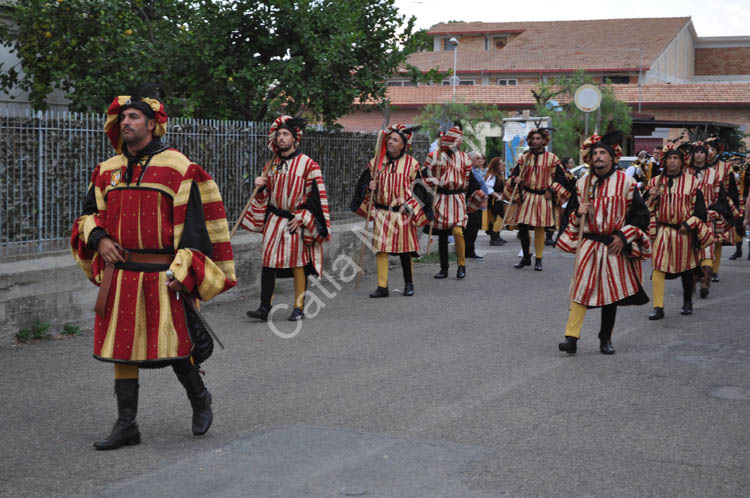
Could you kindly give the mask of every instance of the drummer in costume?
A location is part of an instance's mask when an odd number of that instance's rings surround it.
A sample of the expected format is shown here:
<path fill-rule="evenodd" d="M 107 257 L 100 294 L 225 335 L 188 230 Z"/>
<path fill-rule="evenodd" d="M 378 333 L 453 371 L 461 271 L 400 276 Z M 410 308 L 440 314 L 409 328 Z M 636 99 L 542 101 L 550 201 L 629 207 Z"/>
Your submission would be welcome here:
<path fill-rule="evenodd" d="M 305 124 L 304 120 L 282 115 L 273 122 L 268 134 L 268 147 L 274 154 L 274 158 L 265 165 L 261 176 L 255 179 L 255 185 L 260 188 L 243 217 L 241 226 L 251 231 L 263 233 L 262 250 L 261 292 L 259 309 L 246 312 L 249 317 L 264 320 L 269 318 L 276 277 L 294 279 L 294 299 L 293 310 L 287 320 L 295 321 L 304 319 L 304 298 L 308 275 L 322 276 L 323 244 L 330 239 L 330 222 L 327 195 L 320 167 L 316 162 L 299 150 Z"/>
<path fill-rule="evenodd" d="M 650 257 L 651 245 L 647 235 L 649 212 L 639 193 L 635 179 L 616 167 L 622 152 L 620 145 L 622 133 L 613 132 L 601 137 L 594 135 L 585 141 L 582 147 L 585 162 L 592 165 L 592 172 L 577 181 L 574 194 L 567 206 L 567 221 L 557 241 L 557 247 L 569 253 L 578 253 L 571 286 L 571 299 L 569 316 L 565 331 L 565 341 L 559 344 L 559 350 L 575 355 L 586 308 L 601 308 L 600 352 L 609 355 L 615 353 L 611 340 L 618 305 L 643 305 L 649 301 L 642 287 L 641 261 Z M 583 223 L 583 238 L 578 237 Z"/>
<path fill-rule="evenodd" d="M 111 450 L 140 443 L 141 437 L 136 421 L 139 395 L 139 369 L 171 366 L 186 391 L 193 410 L 192 430 L 195 435 L 206 434 L 212 422 L 212 397 L 203 382 L 197 365 L 211 354 L 199 342 L 198 337 L 208 338 L 208 332 L 195 311 L 196 299 L 206 301 L 236 285 L 233 257 L 224 206 L 217 186 L 208 173 L 177 150 L 169 148 L 159 139 L 165 134 L 168 118 L 154 85 L 144 85 L 135 95 L 115 97 L 109 108 L 104 128 L 117 154 L 94 168 L 81 216 L 73 224 L 71 243 L 73 256 L 88 278 L 99 287 L 94 327 L 94 358 L 114 364 L 114 388 L 117 402 L 118 418 L 108 438 L 93 444 L 97 450 Z"/>
<path fill-rule="evenodd" d="M 707 214 L 705 203 L 698 179 L 690 173 L 683 171 L 685 159 L 680 151 L 668 148 L 664 152 L 661 163 L 662 172 L 650 180 L 645 197 L 651 216 L 649 228 L 649 234 L 652 240 L 652 277 L 654 308 L 649 316 L 650 320 L 664 319 L 664 299 L 665 279 L 681 277 L 683 290 L 683 305 L 680 314 L 687 315 L 692 314 L 692 295 L 694 288 L 693 270 L 700 265 L 702 252 L 713 243 L 713 235 L 706 224 Z"/>
<path fill-rule="evenodd" d="M 531 129 L 527 136 L 527 142 L 530 148 L 522 155 L 505 186 L 504 197 L 514 204 L 516 210 L 512 220 L 506 219 L 506 224 L 517 224 L 524 257 L 514 266 L 519 269 L 531 265 L 529 229 L 534 228 L 535 260 L 535 271 L 542 271 L 542 260 L 545 243 L 545 228 L 555 226 L 555 200 L 559 206 L 568 200 L 570 194 L 565 187 L 566 180 L 565 171 L 556 155 L 545 150 L 551 139 L 548 129 Z"/>
<path fill-rule="evenodd" d="M 414 127 L 407 127 L 401 124 L 396 124 L 381 132 L 385 135 L 381 145 L 384 149 L 377 157 L 382 158 L 382 163 L 375 165 L 374 159 L 369 161 L 367 169 L 360 175 L 351 204 L 351 210 L 361 216 L 366 217 L 371 195 L 375 196 L 369 216 L 374 221 L 373 236 L 373 244 L 376 249 L 376 261 L 378 284 L 377 288 L 369 297 L 374 298 L 388 297 L 388 255 L 399 255 L 404 279 L 403 296 L 414 296 L 413 271 L 412 257 L 418 257 L 419 243 L 417 228 L 426 225 L 432 218 L 432 198 L 423 185 L 414 181 L 421 177 L 419 162 L 409 154 Z"/>

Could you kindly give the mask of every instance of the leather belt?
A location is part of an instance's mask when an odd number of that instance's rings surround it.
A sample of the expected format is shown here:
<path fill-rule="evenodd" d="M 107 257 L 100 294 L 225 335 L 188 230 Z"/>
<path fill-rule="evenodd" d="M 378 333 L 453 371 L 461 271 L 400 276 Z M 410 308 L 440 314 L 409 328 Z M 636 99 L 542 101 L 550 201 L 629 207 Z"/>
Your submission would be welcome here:
<path fill-rule="evenodd" d="M 438 187 L 437 192 L 444 195 L 455 195 L 467 193 L 465 189 L 453 189 L 455 190 L 446 189 L 442 187 Z"/>
<path fill-rule="evenodd" d="M 386 210 L 394 212 L 398 212 L 400 211 L 402 206 L 400 206 L 392 207 L 377 203 L 374 203 L 374 207 L 381 210 Z"/>
<path fill-rule="evenodd" d="M 126 263 L 162 265 L 170 265 L 174 259 L 174 254 L 168 253 L 145 253 L 126 251 L 124 257 Z M 102 279 L 97 296 L 95 307 L 96 314 L 103 318 L 105 315 L 105 310 L 112 282 L 115 266 L 110 264 L 106 264 L 102 274 Z"/>
<path fill-rule="evenodd" d="M 526 187 L 524 187 L 524 189 L 525 191 L 539 195 L 544 195 L 547 191 L 548 190 L 542 189 L 534 189 Z"/>
<path fill-rule="evenodd" d="M 614 237 L 610 235 L 597 234 L 589 233 L 584 233 L 583 238 L 608 245 L 614 240 Z"/>
<path fill-rule="evenodd" d="M 662 226 L 666 226 L 678 230 L 682 227 L 682 224 L 672 224 L 660 222 L 658 224 Z"/>
<path fill-rule="evenodd" d="M 277 216 L 288 219 L 290 220 L 294 218 L 294 215 L 289 211 L 281 209 L 269 203 L 267 207 L 270 212 L 271 212 Z"/>

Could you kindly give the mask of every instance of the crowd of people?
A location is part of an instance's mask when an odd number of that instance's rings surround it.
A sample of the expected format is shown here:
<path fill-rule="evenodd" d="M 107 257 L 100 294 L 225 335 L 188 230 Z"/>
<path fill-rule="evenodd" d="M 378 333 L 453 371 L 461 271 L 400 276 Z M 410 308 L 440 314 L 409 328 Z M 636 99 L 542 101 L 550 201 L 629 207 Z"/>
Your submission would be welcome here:
<path fill-rule="evenodd" d="M 477 233 L 485 229 L 491 246 L 504 246 L 503 230 L 516 230 L 522 250 L 516 270 L 531 266 L 531 233 L 534 239 L 534 271 L 542 271 L 545 245 L 576 254 L 569 294 L 569 314 L 559 351 L 575 355 L 586 309 L 601 308 L 600 352 L 613 355 L 612 335 L 618 306 L 649 303 L 643 284 L 643 261 L 651 259 L 653 308 L 649 320 L 665 319 L 665 280 L 680 278 L 683 286 L 682 315 L 691 315 L 695 283 L 700 283 L 700 298 L 708 298 L 712 283 L 718 282 L 723 245 L 735 246 L 734 260 L 742 255 L 743 224 L 750 227 L 748 160 L 721 160 L 724 145 L 716 139 L 664 148 L 656 162 L 643 153 L 628 171 L 619 168 L 622 133 L 588 136 L 581 148 L 585 173 L 571 157 L 561 160 L 549 150 L 550 131 L 533 128 L 526 138 L 529 146 L 506 176 L 506 164 L 497 156 L 488 162 L 480 152 L 462 152 L 463 132 L 459 123 L 441 133 L 435 148 L 422 164 L 409 153 L 414 128 L 397 123 L 379 132 L 375 152 L 354 187 L 351 209 L 370 223 L 377 271 L 377 286 L 370 298 L 389 298 L 388 255 L 399 256 L 404 280 L 403 297 L 415 295 L 413 259 L 422 253 L 419 230 L 428 235 L 428 247 L 436 236 L 440 263 L 435 279 L 449 278 L 449 238 L 455 242 L 457 280 L 467 277 L 466 258 L 483 258 L 476 253 Z M 110 435 L 93 445 L 102 451 L 140 443 L 141 436 L 136 422 L 139 368 L 172 367 L 192 406 L 192 432 L 198 436 L 207 433 L 213 420 L 212 399 L 198 368 L 212 353 L 215 336 L 198 311 L 198 301 L 206 301 L 236 285 L 233 252 L 224 207 L 217 185 L 204 169 L 161 141 L 169 119 L 155 89 L 146 86 L 133 95 L 116 97 L 109 108 L 105 129 L 116 154 L 95 167 L 81 216 L 74 223 L 71 239 L 72 254 L 88 278 L 99 287 L 94 326 L 93 357 L 113 364 L 118 416 Z M 260 321 L 269 320 L 276 278 L 294 279 L 294 299 L 289 321 L 304 320 L 308 278 L 322 276 L 322 247 L 332 237 L 326 188 L 319 164 L 300 150 L 305 122 L 292 116 L 280 116 L 269 129 L 268 144 L 272 157 L 265 165 L 239 223 L 244 229 L 262 233 L 260 304 L 246 315 Z"/>

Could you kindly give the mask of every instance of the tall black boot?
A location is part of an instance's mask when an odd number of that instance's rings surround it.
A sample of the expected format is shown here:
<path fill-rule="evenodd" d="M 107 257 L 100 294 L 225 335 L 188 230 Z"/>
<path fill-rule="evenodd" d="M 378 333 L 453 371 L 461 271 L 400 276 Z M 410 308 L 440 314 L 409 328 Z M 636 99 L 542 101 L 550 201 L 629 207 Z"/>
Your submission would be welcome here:
<path fill-rule="evenodd" d="M 112 450 L 117 449 L 125 445 L 136 445 L 140 443 L 140 433 L 135 420 L 137 412 L 138 400 L 138 379 L 116 379 L 114 389 L 117 400 L 118 418 L 108 438 L 104 440 L 95 442 L 93 445 L 96 450 Z"/>
<path fill-rule="evenodd" d="M 742 258 L 742 241 L 736 243 L 736 248 L 735 252 L 727 259 L 733 260 L 736 260 Z"/>
<path fill-rule="evenodd" d="M 402 267 L 403 276 L 404 278 L 404 285 L 403 296 L 410 296 L 414 295 L 414 290 L 412 270 L 411 255 L 407 253 L 403 253 L 399 255 L 399 256 Z"/>
<path fill-rule="evenodd" d="M 530 240 L 529 229 L 528 225 L 518 225 L 518 235 L 521 242 L 522 249 L 523 253 L 523 257 L 514 267 L 518 269 L 531 265 L 530 250 Z"/>
<path fill-rule="evenodd" d="M 189 373 L 185 374 L 178 373 L 178 370 L 175 366 L 175 372 L 178 379 L 185 389 L 193 410 L 192 423 L 192 431 L 194 435 L 204 435 L 209 429 L 213 419 L 213 414 L 211 409 L 212 399 L 210 392 L 206 389 L 197 366 L 193 366 Z"/>
<path fill-rule="evenodd" d="M 617 308 L 617 304 L 613 303 L 602 307 L 601 316 L 601 328 L 599 333 L 600 345 L 600 353 L 607 355 L 611 355 L 615 353 L 614 349 L 611 342 L 611 339 L 616 317 Z"/>
<path fill-rule="evenodd" d="M 681 309 L 681 315 L 691 315 L 693 311 L 692 308 L 692 295 L 694 291 L 694 276 L 692 270 L 689 270 L 681 275 L 682 280 L 683 292 L 683 305 Z"/>

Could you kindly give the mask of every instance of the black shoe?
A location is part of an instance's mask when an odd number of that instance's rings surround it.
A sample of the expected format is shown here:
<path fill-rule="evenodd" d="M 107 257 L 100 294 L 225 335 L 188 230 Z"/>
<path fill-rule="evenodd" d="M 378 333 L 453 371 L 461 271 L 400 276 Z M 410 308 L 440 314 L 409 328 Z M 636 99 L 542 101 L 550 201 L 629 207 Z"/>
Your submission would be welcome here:
<path fill-rule="evenodd" d="M 655 307 L 652 312 L 652 313 L 648 315 L 648 319 L 651 320 L 659 320 L 665 318 L 663 307 Z"/>
<path fill-rule="evenodd" d="M 681 309 L 681 314 L 684 315 L 692 315 L 693 312 L 692 301 L 685 301 Z"/>
<path fill-rule="evenodd" d="M 94 448 L 98 450 L 114 450 L 126 445 L 136 445 L 140 443 L 140 433 L 135 420 L 137 412 L 138 398 L 138 379 L 117 379 L 115 382 L 115 392 L 117 400 L 118 414 L 118 418 L 108 438 L 102 441 L 98 441 L 93 443 Z"/>
<path fill-rule="evenodd" d="M 736 249 L 734 253 L 727 259 L 731 260 L 736 260 L 742 258 L 742 242 L 740 242 L 736 244 Z"/>
<path fill-rule="evenodd" d="M 268 321 L 269 310 L 261 306 L 259 308 L 253 311 L 247 311 L 246 315 L 251 318 L 258 319 L 262 321 Z"/>
<path fill-rule="evenodd" d="M 212 423 L 213 415 L 211 407 L 212 401 L 212 397 L 210 393 L 206 388 L 204 384 L 198 367 L 194 366 L 190 373 L 183 375 L 177 374 L 178 379 L 185 389 L 193 410 L 192 421 L 192 433 L 197 436 L 204 435 L 209 429 Z"/>
<path fill-rule="evenodd" d="M 292 312 L 288 318 L 288 321 L 299 321 L 304 319 L 305 317 L 303 310 L 304 309 L 297 308 L 295 307 Z"/>
<path fill-rule="evenodd" d="M 577 338 L 569 336 L 565 336 L 565 342 L 558 343 L 558 347 L 560 351 L 565 352 L 570 355 L 576 354 L 577 350 Z"/>
<path fill-rule="evenodd" d="M 461 279 L 465 278 L 466 274 L 466 271 L 465 266 L 461 265 L 459 265 L 457 271 L 456 277 L 457 279 Z"/>
<path fill-rule="evenodd" d="M 553 246 L 554 244 L 553 238 L 549 237 L 545 239 L 545 246 Z"/>
<path fill-rule="evenodd" d="M 414 294 L 414 286 L 412 282 L 408 282 L 410 283 L 405 283 L 403 294 L 405 296 L 413 296 Z"/>
<path fill-rule="evenodd" d="M 447 269 L 442 269 L 433 277 L 436 279 L 444 279 L 448 277 L 448 269 L 446 268 Z"/>
<path fill-rule="evenodd" d="M 518 269 L 522 268 L 526 266 L 530 266 L 531 264 L 530 256 L 528 257 L 523 257 L 519 262 L 514 265 L 514 267 Z"/>
<path fill-rule="evenodd" d="M 608 340 L 600 340 L 600 351 L 602 354 L 609 355 L 615 354 L 615 351 L 610 341 Z"/>
<path fill-rule="evenodd" d="M 498 234 L 497 240 L 502 244 L 505 244 L 507 241 L 504 239 Z"/>
<path fill-rule="evenodd" d="M 368 295 L 371 298 L 382 298 L 387 297 L 389 296 L 389 292 L 387 287 L 382 287 L 378 286 L 376 290 Z"/>
<path fill-rule="evenodd" d="M 712 276 L 711 281 L 714 282 L 720 282 L 718 273 L 714 273 Z"/>
<path fill-rule="evenodd" d="M 501 239 L 494 239 L 496 240 L 491 240 L 489 244 L 491 246 L 502 246 L 507 242 Z"/>
<path fill-rule="evenodd" d="M 543 271 L 542 260 L 541 258 L 535 258 L 535 263 L 534 270 L 537 271 Z"/>
<path fill-rule="evenodd" d="M 474 254 L 468 255 L 465 257 L 471 259 L 483 260 L 484 258 L 483 256 L 477 255 L 475 252 Z"/>
<path fill-rule="evenodd" d="M 704 287 L 702 286 L 699 291 L 700 297 L 705 299 L 709 294 L 709 289 L 708 287 Z"/>

